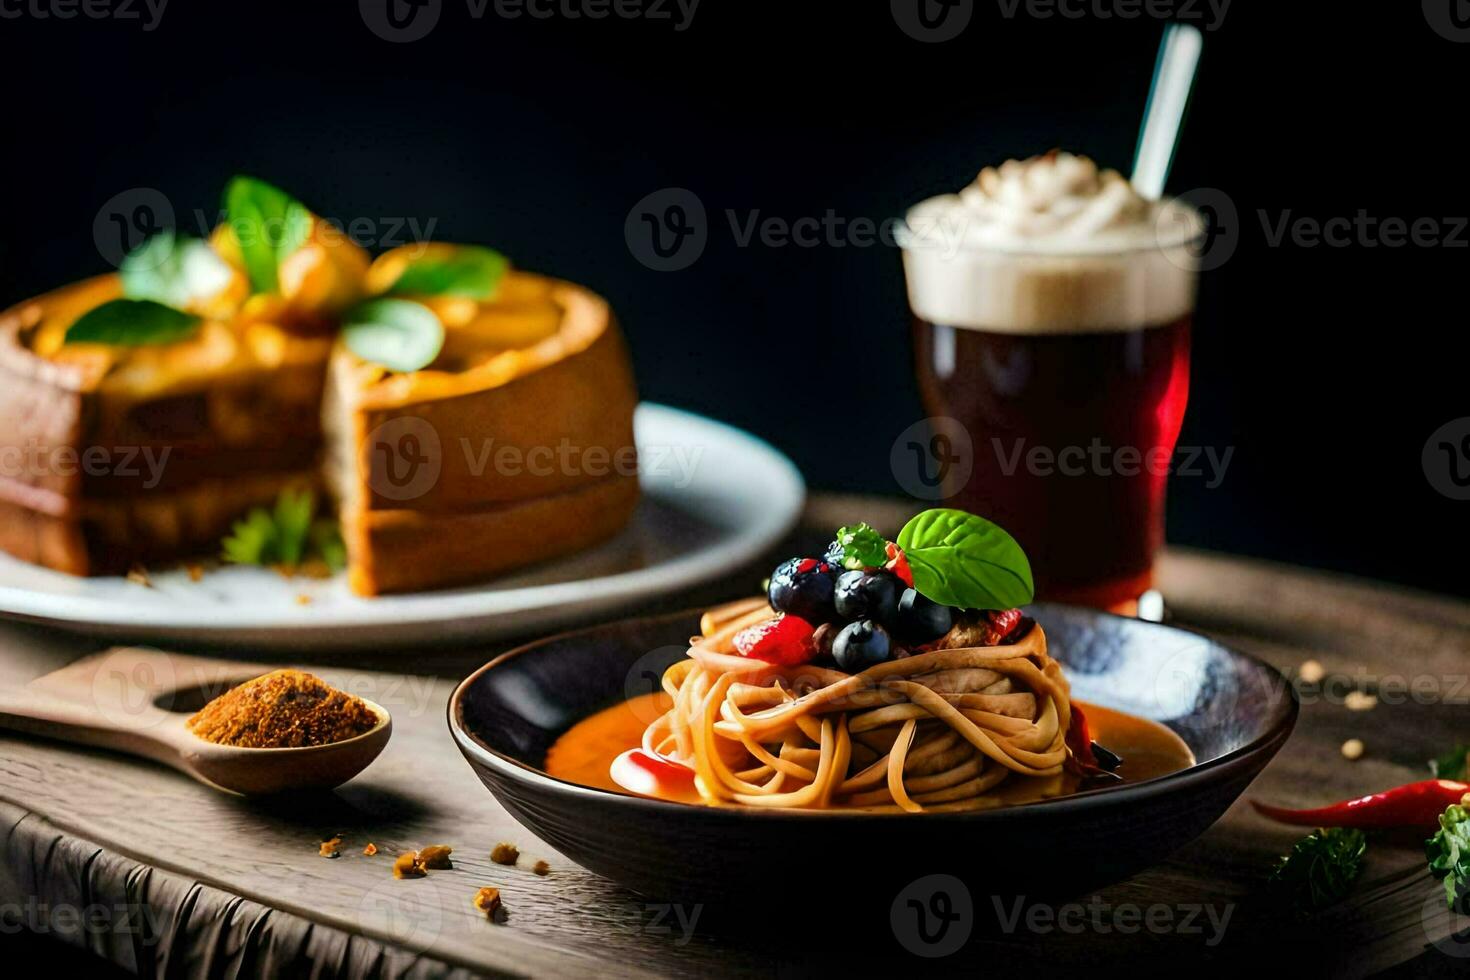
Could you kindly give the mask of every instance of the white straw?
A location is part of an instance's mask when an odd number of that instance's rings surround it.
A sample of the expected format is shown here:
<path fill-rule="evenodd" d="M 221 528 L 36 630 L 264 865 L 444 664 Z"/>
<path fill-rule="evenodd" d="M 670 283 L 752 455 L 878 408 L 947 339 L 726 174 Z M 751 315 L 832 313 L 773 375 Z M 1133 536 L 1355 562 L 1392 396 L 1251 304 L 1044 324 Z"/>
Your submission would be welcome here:
<path fill-rule="evenodd" d="M 1202 34 L 1195 26 L 1175 23 L 1166 29 L 1160 48 L 1136 153 L 1131 183 L 1141 196 L 1154 201 L 1161 198 L 1173 159 L 1202 48 Z"/>

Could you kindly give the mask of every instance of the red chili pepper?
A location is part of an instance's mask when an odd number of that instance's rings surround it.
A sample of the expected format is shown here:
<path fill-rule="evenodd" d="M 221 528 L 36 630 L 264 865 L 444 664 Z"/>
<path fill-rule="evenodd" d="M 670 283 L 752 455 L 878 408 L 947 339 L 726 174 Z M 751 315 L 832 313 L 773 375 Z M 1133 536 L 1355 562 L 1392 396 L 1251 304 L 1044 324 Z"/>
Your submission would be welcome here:
<path fill-rule="evenodd" d="M 1295 810 L 1268 805 L 1255 800 L 1250 802 L 1259 813 L 1280 822 L 1304 826 L 1382 829 L 1405 827 L 1433 829 L 1438 827 L 1438 818 L 1449 805 L 1459 803 L 1466 793 L 1470 793 L 1470 783 L 1432 779 L 1417 782 L 1320 808 Z"/>
<path fill-rule="evenodd" d="M 1094 750 L 1096 743 L 1092 740 L 1089 723 L 1080 706 L 1074 701 L 1071 706 L 1071 718 L 1069 727 L 1065 737 L 1065 744 L 1069 750 L 1069 756 L 1065 764 L 1071 771 L 1085 779 L 1108 778 L 1118 779 L 1117 774 L 1101 766 Z"/>

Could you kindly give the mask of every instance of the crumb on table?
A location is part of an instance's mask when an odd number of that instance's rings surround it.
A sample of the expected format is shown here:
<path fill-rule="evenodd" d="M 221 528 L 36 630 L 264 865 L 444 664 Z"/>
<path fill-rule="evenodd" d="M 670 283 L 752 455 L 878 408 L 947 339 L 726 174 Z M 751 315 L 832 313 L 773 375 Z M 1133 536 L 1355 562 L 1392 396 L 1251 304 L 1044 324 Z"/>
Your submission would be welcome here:
<path fill-rule="evenodd" d="M 326 858 L 335 858 L 339 857 L 339 850 L 342 840 L 340 836 L 335 836 L 327 840 L 321 842 L 319 846 L 319 856 Z"/>
<path fill-rule="evenodd" d="M 426 872 L 419 862 L 416 852 L 409 851 L 399 855 L 395 860 L 393 866 L 393 874 L 396 879 L 425 878 Z"/>
<path fill-rule="evenodd" d="M 441 870 L 454 868 L 450 858 L 453 849 L 449 846 L 440 844 L 427 846 L 418 851 L 417 858 L 419 864 L 425 869 Z"/>
<path fill-rule="evenodd" d="M 372 856 L 377 854 L 378 850 L 375 844 L 370 842 L 365 845 L 362 853 L 367 856 Z"/>
<path fill-rule="evenodd" d="M 519 860 L 519 851 L 516 845 L 504 841 L 496 844 L 490 853 L 490 859 L 497 864 L 506 865 L 513 865 Z"/>
<path fill-rule="evenodd" d="M 1326 671 L 1322 664 L 1314 659 L 1309 659 L 1301 664 L 1298 670 L 1298 678 L 1307 684 L 1318 684 L 1326 677 Z"/>
<path fill-rule="evenodd" d="M 1364 743 L 1359 739 L 1353 738 L 1344 742 L 1341 747 L 1341 753 L 1343 757 L 1349 760 L 1356 760 L 1362 757 L 1365 751 Z"/>
<path fill-rule="evenodd" d="M 544 860 L 537 860 L 532 869 L 535 874 L 539 876 L 545 876 L 549 874 L 550 870 L 550 866 L 548 862 Z"/>
<path fill-rule="evenodd" d="M 492 920 L 503 919 L 505 914 L 498 889 L 493 887 L 483 887 L 478 890 L 473 899 L 473 906 Z"/>

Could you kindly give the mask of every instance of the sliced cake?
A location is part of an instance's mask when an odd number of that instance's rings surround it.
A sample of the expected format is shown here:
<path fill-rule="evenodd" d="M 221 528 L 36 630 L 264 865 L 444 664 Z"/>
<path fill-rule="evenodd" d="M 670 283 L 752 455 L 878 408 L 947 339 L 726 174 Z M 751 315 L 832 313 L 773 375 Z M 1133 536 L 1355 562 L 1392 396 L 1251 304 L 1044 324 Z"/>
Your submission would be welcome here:
<path fill-rule="evenodd" d="M 431 309 L 443 327 L 442 348 L 424 368 L 393 371 L 353 352 L 351 326 L 333 356 L 324 418 L 330 444 L 329 484 L 338 501 L 352 589 L 366 595 L 469 581 L 585 547 L 614 533 L 628 521 L 638 494 L 632 423 L 636 394 L 625 344 L 606 302 L 581 286 L 533 274 L 506 270 L 486 297 L 417 294 L 411 278 L 417 266 L 455 261 L 463 247 L 436 245 L 411 263 L 406 248 L 379 257 L 369 275 L 370 290 L 414 300 Z"/>

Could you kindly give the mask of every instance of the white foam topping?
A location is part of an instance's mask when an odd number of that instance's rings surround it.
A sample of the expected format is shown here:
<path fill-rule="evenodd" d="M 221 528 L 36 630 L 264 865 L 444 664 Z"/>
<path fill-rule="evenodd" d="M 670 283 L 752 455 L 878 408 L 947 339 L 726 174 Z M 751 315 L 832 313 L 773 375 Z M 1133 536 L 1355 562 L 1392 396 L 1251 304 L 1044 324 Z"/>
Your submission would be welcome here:
<path fill-rule="evenodd" d="M 1146 201 L 1115 170 L 1101 170 L 1087 157 L 1055 152 L 986 169 L 961 193 L 930 198 L 911 209 L 902 241 L 911 307 L 922 317 L 936 323 L 1006 332 L 1075 332 L 1125 330 L 1170 322 L 1188 313 L 1193 305 L 1196 266 L 1191 244 L 1202 228 L 1196 211 L 1177 201 Z"/>

